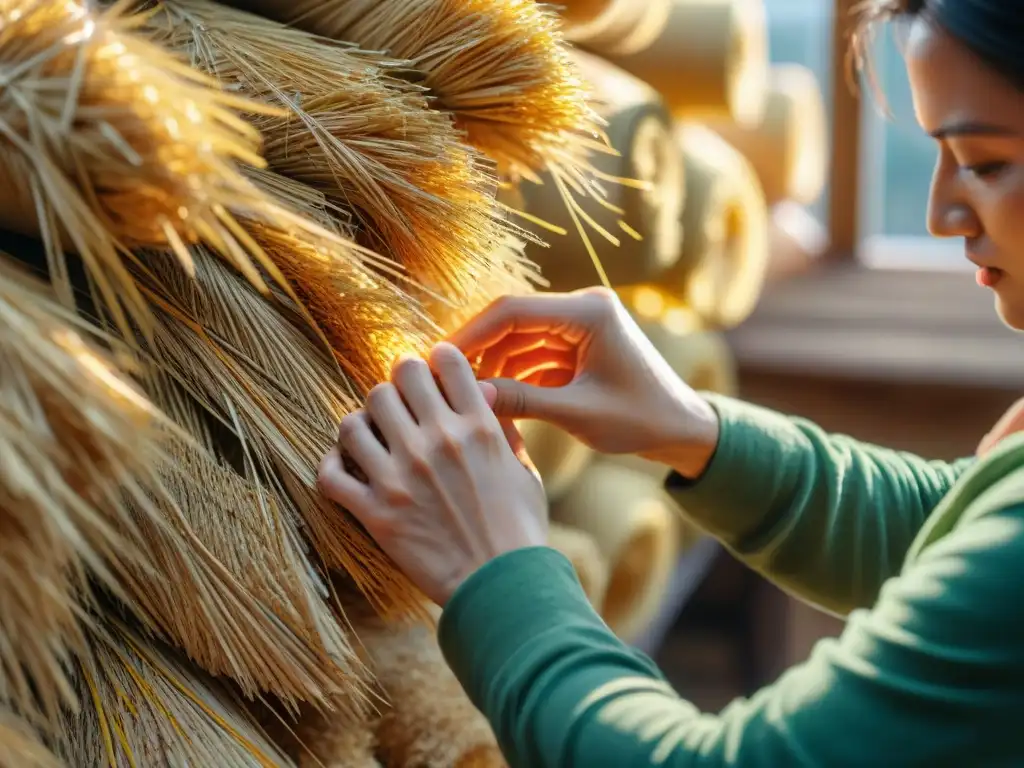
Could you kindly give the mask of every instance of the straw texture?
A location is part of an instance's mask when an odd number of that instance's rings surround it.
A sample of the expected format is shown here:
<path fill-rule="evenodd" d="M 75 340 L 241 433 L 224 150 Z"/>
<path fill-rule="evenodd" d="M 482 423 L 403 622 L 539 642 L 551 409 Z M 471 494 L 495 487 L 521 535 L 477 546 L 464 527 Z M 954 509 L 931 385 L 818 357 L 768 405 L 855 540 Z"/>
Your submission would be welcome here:
<path fill-rule="evenodd" d="M 45 287 L 0 254 L 0 629 L 0 699 L 28 716 L 38 711 L 51 718 L 61 704 L 75 702 L 61 666 L 82 641 L 77 617 L 85 601 L 85 566 L 101 578 L 110 576 L 102 561 L 116 553 L 127 561 L 137 554 L 121 533 L 130 526 L 132 501 L 145 511 L 147 499 L 160 497 L 153 470 L 164 466 L 160 420 L 151 405 L 85 337 L 82 324 L 56 301 Z"/>
<path fill-rule="evenodd" d="M 238 117 L 239 107 L 250 113 L 266 108 L 233 95 L 145 38 L 137 29 L 141 17 L 127 14 L 125 2 L 94 14 L 78 3 L 1 0 L 0 5 L 0 163 L 0 225 L 43 237 L 47 245 L 52 277 L 62 299 L 70 305 L 71 293 L 63 251 L 75 251 L 86 263 L 98 303 L 126 331 L 129 319 L 145 324 L 147 309 L 127 270 L 133 244 L 171 247 L 188 266 L 187 243 L 205 242 L 246 275 L 262 291 L 268 286 L 256 264 L 268 267 L 263 254 L 239 230 L 237 215 L 290 224 L 295 221 L 246 177 L 241 166 L 263 167 L 257 130 Z"/>
<path fill-rule="evenodd" d="M 75 668 L 75 685 L 84 704 L 78 713 L 67 712 L 59 744 L 59 754 L 72 766 L 110 766 L 116 768 L 163 765 L 216 766 L 220 768 L 292 768 L 293 763 L 270 742 L 255 721 L 232 700 L 231 694 L 212 680 L 192 670 L 165 647 L 112 620 L 97 628 L 90 636 L 91 654 Z"/>
<path fill-rule="evenodd" d="M 359 225 L 355 234 L 360 243 L 397 261 L 431 298 L 457 306 L 468 300 L 480 301 L 476 289 L 480 279 L 504 265 L 493 260 L 508 229 L 496 200 L 497 179 L 482 156 L 465 145 L 450 116 L 431 108 L 422 87 L 398 78 L 404 64 L 205 0 L 168 0 L 149 25 L 165 35 L 166 44 L 188 56 L 198 68 L 232 84 L 242 95 L 283 111 L 280 115 L 251 115 L 251 120 L 265 138 L 264 153 L 272 170 L 320 190 L 333 205 L 352 212 Z"/>

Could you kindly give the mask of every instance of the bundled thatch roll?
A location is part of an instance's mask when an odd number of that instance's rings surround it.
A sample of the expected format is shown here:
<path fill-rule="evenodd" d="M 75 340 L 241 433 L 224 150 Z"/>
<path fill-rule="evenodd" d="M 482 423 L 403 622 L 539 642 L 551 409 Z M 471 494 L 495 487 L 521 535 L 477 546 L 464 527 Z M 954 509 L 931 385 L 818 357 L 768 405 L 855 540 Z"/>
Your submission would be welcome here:
<path fill-rule="evenodd" d="M 672 0 L 651 0 L 641 3 L 624 0 L 605 0 L 569 4 L 566 13 L 562 13 L 566 21 L 565 34 L 568 39 L 604 56 L 629 54 L 644 50 L 656 40 L 664 25 L 672 8 Z"/>
<path fill-rule="evenodd" d="M 686 123 L 678 126 L 677 135 L 686 167 L 687 202 L 683 218 L 684 233 L 683 254 L 679 262 L 661 276 L 657 282 L 672 296 L 690 306 L 709 325 L 728 328 L 740 323 L 752 312 L 761 295 L 768 258 L 768 209 L 756 174 L 748 161 L 718 135 L 701 125 Z"/>
<path fill-rule="evenodd" d="M 578 209 L 567 208 L 557 182 L 548 174 L 540 185 L 524 182 L 520 188 L 528 215 L 571 234 L 567 237 L 549 236 L 550 248 L 532 246 L 526 249 L 552 290 L 567 291 L 607 281 L 614 285 L 631 284 L 653 279 L 679 259 L 682 238 L 681 221 L 684 199 L 684 171 L 681 152 L 673 136 L 672 119 L 660 95 L 640 80 L 598 58 L 578 51 L 574 57 L 581 73 L 599 101 L 597 109 L 607 122 L 606 135 L 616 155 L 596 155 L 593 163 L 602 179 L 601 188 L 578 200 Z M 597 236 L 576 236 L 574 219 L 583 215 Z M 535 225 L 533 229 L 539 236 L 544 230 Z"/>
<path fill-rule="evenodd" d="M 609 565 L 592 535 L 583 530 L 551 521 L 549 528 L 549 546 L 565 555 L 573 565 L 585 593 L 593 606 L 600 612 L 610 576 Z"/>
<path fill-rule="evenodd" d="M 711 117 L 729 117 L 742 125 L 756 122 L 763 115 L 769 61 L 768 56 L 767 25 L 763 0 L 670 0 L 671 8 L 655 19 L 658 27 L 645 35 L 645 44 L 635 44 L 619 51 L 593 47 L 611 62 L 651 84 L 661 94 L 675 115 L 686 119 L 701 120 Z"/>
<path fill-rule="evenodd" d="M 47 287 L 0 255 L 0 530 L 0 633 L 0 705 L 9 704 L 31 717 L 38 708 L 50 719 L 62 703 L 73 703 L 62 666 L 71 653 L 83 647 L 78 616 L 88 601 L 85 568 L 112 581 L 102 560 L 114 556 L 138 563 L 139 553 L 128 539 L 134 507 L 144 517 L 152 515 L 150 498 L 166 499 L 156 474 L 169 466 L 164 452 L 167 423 L 96 345 L 89 343 L 87 326 L 58 303 Z"/>
<path fill-rule="evenodd" d="M 439 108 L 453 113 L 470 142 L 495 160 L 504 176 L 530 175 L 552 163 L 573 172 L 586 141 L 598 125 L 580 86 L 559 31 L 559 20 L 551 8 L 540 3 L 497 0 L 263 0 L 236 0 L 238 5 L 331 39 L 347 41 L 409 62 L 436 99 Z"/>
<path fill-rule="evenodd" d="M 679 545 L 675 507 L 658 482 L 649 476 L 609 461 L 599 461 L 590 466 L 563 500 L 552 507 L 552 519 L 585 531 L 592 537 L 609 564 L 610 576 L 602 605 L 602 616 L 613 631 L 627 640 L 637 636 L 656 613 L 674 567 Z"/>
<path fill-rule="evenodd" d="M 785 200 L 773 205 L 770 211 L 769 234 L 769 249 L 770 259 L 767 276 L 769 280 L 805 271 L 828 251 L 829 239 L 827 229 L 807 208 L 792 201 Z"/>
<path fill-rule="evenodd" d="M 820 82 L 812 70 L 802 65 L 788 63 L 773 66 L 770 71 L 764 114 L 755 125 L 743 125 L 727 120 L 716 120 L 708 124 L 751 162 L 760 180 L 769 206 L 786 199 L 809 205 L 821 194 L 825 184 L 828 162 L 828 134 L 826 110 Z"/>
<path fill-rule="evenodd" d="M 495 270 L 494 257 L 504 253 L 496 248 L 506 233 L 503 216 L 494 201 L 497 182 L 479 154 L 463 144 L 450 116 L 431 108 L 421 87 L 398 78 L 400 63 L 377 54 L 360 51 L 209 0 L 169 0 L 149 23 L 152 30 L 163 32 L 166 45 L 186 53 L 203 70 L 233 84 L 244 95 L 285 113 L 251 118 L 265 139 L 264 153 L 272 170 L 321 191 L 332 206 L 352 210 L 359 225 L 353 234 L 367 246 L 395 259 L 419 285 L 456 304 L 487 299 L 478 295 L 477 275 Z"/>
<path fill-rule="evenodd" d="M 334 440 L 337 422 L 386 371 L 395 352 L 421 348 L 489 293 L 528 289 L 530 267 L 495 195 L 500 176 L 470 143 L 487 152 L 510 182 L 553 167 L 572 191 L 592 184 L 584 161 L 596 125 L 548 9 L 532 3 L 407 0 L 348 4 L 363 44 L 380 34 L 391 41 L 367 52 L 198 0 L 174 0 L 133 16 L 122 5 L 93 15 L 72 2 L 0 0 L 0 169 L 10 172 L 0 202 L 0 224 L 43 238 L 47 252 L 40 262 L 67 308 L 77 306 L 146 393 L 139 397 L 112 365 L 49 321 L 74 329 L 75 316 L 44 312 L 1 279 L 0 418 L 7 424 L 0 439 L 0 514 L 19 534 L 0 547 L 0 709 L 20 716 L 71 765 L 171 764 L 288 766 L 295 763 L 259 727 L 240 700 L 271 699 L 288 713 L 315 710 L 323 727 L 306 735 L 324 758 L 346 765 L 503 765 L 492 735 L 445 666 L 432 633 L 403 632 L 372 617 L 365 656 L 356 653 L 329 584 L 336 569 L 362 594 L 343 604 L 367 602 L 374 612 L 423 612 L 422 598 L 358 525 L 316 491 L 316 465 Z M 368 662 L 389 702 L 378 727 L 331 734 L 326 723 L 370 723 Z M 0 732 L 0 745 L 17 742 L 15 728 Z M 44 730 L 62 704 L 62 728 Z"/>
<path fill-rule="evenodd" d="M 193 671 L 171 651 L 115 621 L 98 625 L 90 634 L 91 654 L 80 660 L 75 671 L 75 685 L 83 704 L 77 713 L 67 712 L 58 740 L 59 752 L 69 766 L 140 766 L 173 765 L 219 766 L 226 768 L 290 768 L 294 764 L 273 744 L 253 718 L 233 701 L 231 694 L 215 681 Z"/>
<path fill-rule="evenodd" d="M 74 250 L 85 262 L 101 305 L 125 331 L 130 318 L 145 325 L 146 305 L 126 270 L 127 246 L 162 246 L 172 249 L 188 266 L 187 242 L 204 242 L 241 270 L 258 288 L 267 289 L 257 263 L 275 273 L 258 247 L 239 230 L 239 217 L 255 218 L 287 228 L 294 226 L 294 218 L 246 177 L 241 166 L 262 167 L 257 130 L 237 117 L 239 107 L 252 112 L 266 109 L 229 93 L 135 31 L 139 21 L 125 12 L 125 2 L 95 14 L 76 2 L 67 3 L 3 0 L 0 63 L 5 72 L 0 112 L 0 227 L 44 237 L 58 295 L 71 306 L 71 287 L 62 253 Z"/>
<path fill-rule="evenodd" d="M 535 420 L 525 420 L 517 423 L 526 445 L 528 454 L 540 475 L 549 502 L 557 501 L 571 487 L 582 472 L 595 456 L 593 450 L 563 430 L 546 422 Z"/>

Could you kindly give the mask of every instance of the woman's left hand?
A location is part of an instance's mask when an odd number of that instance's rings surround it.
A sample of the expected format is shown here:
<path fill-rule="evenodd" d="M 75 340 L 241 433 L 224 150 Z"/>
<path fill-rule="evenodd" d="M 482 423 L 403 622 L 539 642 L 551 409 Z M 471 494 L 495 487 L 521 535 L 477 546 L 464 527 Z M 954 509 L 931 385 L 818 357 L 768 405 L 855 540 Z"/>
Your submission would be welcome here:
<path fill-rule="evenodd" d="M 419 358 L 405 357 L 394 366 L 391 382 L 379 385 L 368 395 L 366 407 L 343 417 L 338 444 L 323 460 L 318 478 L 323 492 L 352 513 L 396 563 L 428 597 L 443 606 L 461 583 L 482 565 L 506 551 L 547 544 L 547 503 L 538 475 L 528 465 L 522 439 L 512 423 L 499 421 L 486 400 L 497 395 L 491 385 L 478 383 L 466 358 L 455 346 L 445 343 L 433 348 L 429 363 Z M 343 454 L 348 454 L 367 475 L 364 483 L 344 469 Z M 384 444 L 373 434 L 371 423 L 380 431 Z"/>

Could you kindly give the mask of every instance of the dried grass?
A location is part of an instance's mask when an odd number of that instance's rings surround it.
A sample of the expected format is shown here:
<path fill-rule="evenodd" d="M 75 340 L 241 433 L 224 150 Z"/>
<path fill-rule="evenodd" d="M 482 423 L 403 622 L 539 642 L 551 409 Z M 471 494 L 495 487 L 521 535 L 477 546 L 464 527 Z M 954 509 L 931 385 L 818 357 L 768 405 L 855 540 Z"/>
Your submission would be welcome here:
<path fill-rule="evenodd" d="M 60 768 L 60 762 L 44 745 L 39 735 L 27 722 L 10 711 L 0 710 L 0 768 Z"/>
<path fill-rule="evenodd" d="M 47 288 L 0 255 L 0 628 L 0 701 L 12 704 L 20 713 L 52 718 L 61 704 L 75 704 L 61 665 L 82 645 L 78 616 L 83 606 L 86 568 L 109 584 L 113 581 L 103 561 L 115 555 L 128 562 L 139 553 L 127 544 L 131 502 L 142 503 L 159 488 L 153 472 L 164 465 L 160 418 L 152 407 L 82 335 L 83 324 L 57 302 Z"/>
<path fill-rule="evenodd" d="M 195 447 L 182 445 L 174 454 L 175 467 L 164 476 L 173 502 L 159 506 L 168 524 L 164 526 L 148 525 L 144 516 L 139 520 L 140 544 L 146 555 L 146 568 L 119 566 L 130 608 L 209 673 L 229 676 L 249 698 L 270 691 L 292 708 L 305 701 L 330 710 L 361 710 L 365 705 L 365 672 L 349 645 L 327 602 L 327 588 L 314 569 L 299 533 L 297 520 L 269 489 L 243 477 Z"/>
<path fill-rule="evenodd" d="M 503 175 L 514 177 L 539 171 L 553 161 L 577 160 L 599 132 L 601 122 L 588 104 L 588 96 L 562 39 L 560 18 L 552 7 L 531 0 L 317 0 L 250 0 L 246 5 L 306 30 L 338 40 L 351 41 L 366 49 L 382 51 L 412 64 L 421 74 L 440 108 L 455 114 L 458 125 L 466 131 L 469 142 L 497 161 Z"/>
<path fill-rule="evenodd" d="M 61 730 L 60 753 L 69 765 L 120 768 L 163 765 L 216 766 L 220 768 L 291 768 L 294 764 L 273 745 L 255 722 L 223 687 L 190 667 L 164 647 L 145 638 L 121 624 L 111 621 L 91 634 L 91 655 L 76 666 L 75 683 L 80 696 L 85 703 L 78 714 L 67 713 Z"/>
<path fill-rule="evenodd" d="M 359 225 L 357 236 L 363 245 L 395 259 L 426 292 L 426 296 L 455 306 L 482 299 L 476 294 L 479 281 L 503 265 L 492 260 L 509 228 L 496 201 L 497 180 L 485 159 L 463 143 L 449 115 L 431 108 L 422 87 L 398 78 L 404 64 L 205 0 L 166 0 L 149 24 L 167 46 L 185 53 L 196 67 L 237 88 L 241 95 L 287 111 L 283 116 L 252 115 L 252 122 L 265 137 L 264 152 L 271 169 L 323 192 L 332 204 L 352 210 Z"/>
<path fill-rule="evenodd" d="M 196 279 L 191 281 L 171 259 L 150 256 L 151 272 L 145 288 L 158 313 L 152 355 L 204 411 L 220 421 L 246 447 L 248 462 L 287 513 L 299 520 L 326 568 L 344 569 L 383 613 L 416 611 L 422 597 L 353 519 L 327 500 L 317 490 L 317 465 L 336 440 L 337 425 L 343 415 L 358 406 L 358 397 L 339 374 L 335 363 L 275 306 L 266 301 L 208 253 L 195 251 Z"/>
<path fill-rule="evenodd" d="M 204 242 L 244 273 L 261 291 L 267 288 L 257 264 L 273 274 L 272 265 L 239 227 L 237 216 L 269 222 L 287 230 L 298 225 L 294 216 L 257 188 L 243 171 L 244 166 L 263 167 L 257 130 L 239 117 L 239 111 L 269 113 L 268 107 L 239 98 L 150 41 L 138 29 L 143 17 L 126 13 L 126 1 L 95 14 L 72 0 L 0 0 L 0 178 L 4 179 L 0 211 L 5 226 L 44 238 L 52 276 L 62 299 L 70 306 L 71 290 L 63 252 L 77 252 L 87 266 L 99 304 L 125 332 L 130 318 L 143 326 L 148 318 L 145 303 L 127 271 L 134 245 L 171 247 L 188 267 L 187 243 Z"/>
<path fill-rule="evenodd" d="M 322 36 L 351 43 L 407 61 L 428 89 L 436 107 L 452 113 L 468 142 L 494 160 L 503 181 L 552 184 L 567 207 L 576 230 L 604 283 L 608 282 L 590 238 L 593 232 L 617 246 L 619 241 L 587 213 L 578 200 L 588 198 L 620 215 L 625 214 L 608 201 L 607 184 L 635 185 L 634 180 L 614 178 L 600 172 L 591 162 L 594 153 L 615 153 L 604 133 L 605 122 L 592 107 L 591 87 L 583 79 L 562 35 L 561 21 L 552 7 L 530 0 L 232 0 L 235 4 Z M 512 213 L 560 235 L 566 232 L 514 208 Z"/>

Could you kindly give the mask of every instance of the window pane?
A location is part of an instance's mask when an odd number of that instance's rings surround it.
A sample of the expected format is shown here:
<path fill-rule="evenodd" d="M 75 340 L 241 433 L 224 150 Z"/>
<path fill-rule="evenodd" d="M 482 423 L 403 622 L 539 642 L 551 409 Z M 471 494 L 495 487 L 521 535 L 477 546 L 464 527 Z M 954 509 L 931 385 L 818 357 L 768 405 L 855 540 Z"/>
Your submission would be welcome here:
<path fill-rule="evenodd" d="M 797 63 L 808 67 L 817 77 L 825 102 L 829 126 L 831 122 L 832 23 L 834 6 L 833 0 L 764 0 L 769 28 L 769 51 L 772 62 L 781 63 Z M 816 217 L 824 223 L 827 218 L 828 187 L 811 208 Z"/>
<path fill-rule="evenodd" d="M 933 141 L 918 125 L 915 117 L 906 69 L 891 29 L 879 35 L 873 55 L 883 103 L 865 87 L 862 180 L 860 189 L 863 239 L 859 254 L 865 265 L 883 268 L 970 269 L 971 265 L 963 258 L 963 243 L 956 240 L 939 240 L 929 236 L 926 221 L 928 195 L 937 150 Z M 883 105 L 888 107 L 889 114 L 884 114 Z"/>

